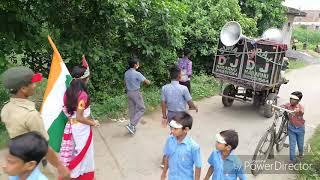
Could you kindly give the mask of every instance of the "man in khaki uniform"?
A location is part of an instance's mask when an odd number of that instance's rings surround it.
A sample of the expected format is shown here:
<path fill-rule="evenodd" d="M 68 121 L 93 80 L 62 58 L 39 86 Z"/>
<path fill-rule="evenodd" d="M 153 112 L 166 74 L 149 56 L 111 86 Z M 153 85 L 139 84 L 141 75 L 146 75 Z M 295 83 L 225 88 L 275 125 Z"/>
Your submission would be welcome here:
<path fill-rule="evenodd" d="M 15 67 L 9 69 L 3 73 L 2 78 L 3 84 L 5 88 L 9 90 L 12 95 L 9 102 L 5 105 L 1 111 L 1 119 L 4 123 L 11 139 L 19 135 L 32 131 L 38 131 L 48 142 L 49 137 L 46 131 L 41 117 L 39 112 L 35 109 L 35 103 L 29 100 L 28 101 L 28 97 L 33 95 L 36 87 L 35 83 L 42 80 L 42 75 L 38 73 L 36 74 L 30 69 L 26 67 Z M 68 169 L 60 162 L 58 157 L 51 147 L 49 147 L 46 157 L 51 164 L 56 167 L 59 174 L 64 179 L 70 179 L 70 173 Z"/>

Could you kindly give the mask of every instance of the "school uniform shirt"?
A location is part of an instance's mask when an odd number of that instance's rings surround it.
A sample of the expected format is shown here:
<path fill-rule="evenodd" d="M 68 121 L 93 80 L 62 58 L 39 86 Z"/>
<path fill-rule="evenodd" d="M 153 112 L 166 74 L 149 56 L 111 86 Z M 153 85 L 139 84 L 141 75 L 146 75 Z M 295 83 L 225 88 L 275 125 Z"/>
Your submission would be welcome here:
<path fill-rule="evenodd" d="M 216 150 L 214 150 L 211 154 L 208 160 L 208 163 L 213 167 L 213 171 L 212 180 L 237 180 L 238 176 L 241 180 L 246 180 L 246 175 L 245 177 L 243 167 L 241 162 L 233 153 L 233 152 L 224 160 L 222 159 L 222 155 L 220 151 Z"/>
<path fill-rule="evenodd" d="M 45 129 L 43 121 L 40 114 L 36 109 L 35 107 L 35 103 L 27 99 L 17 98 L 10 98 L 10 101 L 6 104 L 4 106 L 2 110 L 1 111 L 1 119 L 4 123 L 8 132 L 10 138 L 13 138 L 19 135 L 24 134 L 28 132 L 35 131 L 39 133 L 47 140 L 49 140 L 49 137 L 46 130 Z"/>
<path fill-rule="evenodd" d="M 131 68 L 125 72 L 125 76 L 124 81 L 125 79 L 126 89 L 129 91 L 135 91 L 140 89 L 141 82 L 145 81 L 146 79 L 141 73 L 137 71 L 133 68 Z"/>
<path fill-rule="evenodd" d="M 48 178 L 42 174 L 38 166 L 37 166 L 31 173 L 27 178 L 26 180 L 48 180 Z M 9 176 L 9 180 L 19 180 L 19 176 Z"/>
<path fill-rule="evenodd" d="M 182 85 L 180 85 L 178 81 L 171 81 L 171 83 L 163 86 L 161 92 L 161 97 L 162 101 L 165 101 L 167 106 L 168 111 L 177 112 L 185 111 L 187 110 L 186 106 L 188 101 L 192 100 L 192 98 L 187 87 Z"/>
<path fill-rule="evenodd" d="M 168 159 L 168 165 L 169 169 L 168 176 L 168 180 L 194 180 L 194 167 L 201 168 L 202 165 L 200 153 L 200 148 L 198 144 L 189 136 L 187 135 L 181 143 L 178 142 L 175 136 L 171 135 L 167 138 L 167 139 L 164 150 L 164 155 L 169 158 Z"/>

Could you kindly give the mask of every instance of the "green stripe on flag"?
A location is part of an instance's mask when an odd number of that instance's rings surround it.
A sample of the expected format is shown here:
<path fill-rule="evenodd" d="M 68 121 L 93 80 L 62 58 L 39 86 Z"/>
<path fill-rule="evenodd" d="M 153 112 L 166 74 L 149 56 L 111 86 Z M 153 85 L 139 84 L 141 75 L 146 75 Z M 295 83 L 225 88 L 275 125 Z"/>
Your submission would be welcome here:
<path fill-rule="evenodd" d="M 54 149 L 56 152 L 60 152 L 60 149 L 65 126 L 68 120 L 66 116 L 63 111 L 62 111 L 57 118 L 58 119 L 55 119 L 48 130 L 49 138 L 49 143 L 50 147 Z"/>
<path fill-rule="evenodd" d="M 72 76 L 69 74 L 67 75 L 66 76 L 66 80 L 65 84 L 67 88 L 69 87 L 72 80 Z"/>

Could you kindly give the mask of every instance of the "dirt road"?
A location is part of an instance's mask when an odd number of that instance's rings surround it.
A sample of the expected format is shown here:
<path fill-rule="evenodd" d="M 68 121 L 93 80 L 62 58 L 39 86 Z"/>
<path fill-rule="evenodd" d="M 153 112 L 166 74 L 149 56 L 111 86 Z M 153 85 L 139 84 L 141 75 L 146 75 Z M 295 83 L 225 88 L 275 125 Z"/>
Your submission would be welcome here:
<path fill-rule="evenodd" d="M 163 146 L 169 130 L 161 127 L 160 122 L 161 113 L 158 111 L 142 118 L 145 123 L 138 125 L 136 136 L 130 136 L 125 128 L 126 122 L 105 123 L 99 129 L 94 131 L 94 136 L 96 155 L 95 159 L 97 169 L 96 174 L 98 180 L 103 180 L 107 179 L 114 180 L 156 180 L 160 178 L 161 170 L 159 166 L 162 155 Z M 214 135 L 222 130 L 229 129 L 234 129 L 239 132 L 240 142 L 235 154 L 244 155 L 252 155 L 259 139 L 273 120 L 264 118 L 252 105 L 235 102 L 233 106 L 229 108 L 224 108 L 221 102 L 221 97 L 217 96 L 198 101 L 199 113 L 191 112 L 194 118 L 194 124 L 190 134 L 200 145 L 203 164 L 202 176 L 204 176 L 208 168 L 207 159 L 214 146 Z M 318 119 L 320 116 L 319 106 L 320 98 L 319 94 L 320 90 L 320 65 L 313 65 L 302 69 L 294 70 L 287 74 L 287 78 L 290 79 L 289 84 L 281 87 L 280 93 L 279 104 L 287 102 L 290 93 L 295 90 L 299 90 L 303 92 L 304 96 L 302 102 L 305 106 L 306 111 L 305 115 L 306 123 L 306 140 L 313 133 L 314 129 L 320 122 Z M 256 177 L 248 174 L 248 179 L 271 179 L 275 180 L 279 179 L 294 179 L 295 175 L 260 175 Z M 288 150 L 284 149 L 282 153 L 288 154 Z"/>

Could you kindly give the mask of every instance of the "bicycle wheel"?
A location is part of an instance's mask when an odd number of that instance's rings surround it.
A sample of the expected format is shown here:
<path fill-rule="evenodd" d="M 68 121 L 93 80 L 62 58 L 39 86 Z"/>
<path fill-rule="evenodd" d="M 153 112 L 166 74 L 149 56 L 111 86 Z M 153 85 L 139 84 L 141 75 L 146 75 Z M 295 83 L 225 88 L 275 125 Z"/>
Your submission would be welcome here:
<path fill-rule="evenodd" d="M 275 129 L 271 128 L 267 130 L 260 140 L 257 146 L 252 159 L 251 164 L 251 173 L 256 176 L 257 175 L 264 169 L 260 168 L 258 167 L 264 167 L 264 163 L 265 163 L 273 147 L 275 135 L 274 130 Z"/>
<path fill-rule="evenodd" d="M 276 143 L 276 148 L 277 152 L 279 152 L 283 149 L 285 141 L 286 141 L 286 137 L 288 136 L 288 120 L 285 115 L 283 116 L 282 117 L 282 121 L 276 136 L 277 137 L 275 141 Z"/>

